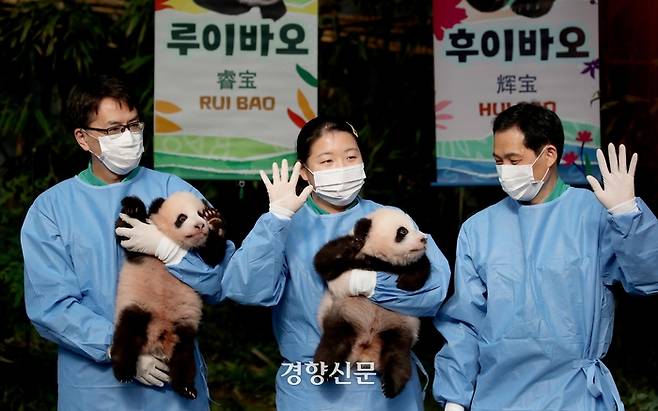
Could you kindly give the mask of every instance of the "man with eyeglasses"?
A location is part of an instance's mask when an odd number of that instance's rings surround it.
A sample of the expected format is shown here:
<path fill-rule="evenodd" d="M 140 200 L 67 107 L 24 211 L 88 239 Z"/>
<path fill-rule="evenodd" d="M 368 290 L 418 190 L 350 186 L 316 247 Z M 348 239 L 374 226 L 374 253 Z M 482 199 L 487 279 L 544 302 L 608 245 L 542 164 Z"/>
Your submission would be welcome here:
<path fill-rule="evenodd" d="M 209 398 L 205 376 L 205 367 L 197 347 L 195 354 L 197 398 L 193 400 L 184 399 L 171 389 L 166 362 L 150 355 L 140 355 L 134 383 L 123 384 L 115 379 L 108 354 L 113 334 L 114 307 L 118 276 L 123 260 L 123 252 L 116 242 L 114 227 L 124 196 L 137 196 L 147 204 L 157 197 L 167 197 L 176 191 L 190 191 L 201 197 L 198 191 L 178 177 L 139 166 L 143 148 L 142 135 L 144 128 L 127 85 L 114 77 L 100 76 L 75 86 L 69 96 L 66 109 L 69 125 L 79 146 L 90 154 L 89 166 L 77 175 L 61 182 L 41 194 L 29 209 L 22 228 L 21 237 L 25 268 L 25 301 L 27 314 L 40 334 L 59 345 L 58 360 L 58 410 L 209 410 Z M 132 230 L 141 243 L 139 251 L 155 255 L 167 264 L 170 272 L 202 295 L 207 302 L 220 301 L 220 282 L 226 265 L 235 248 L 231 242 L 227 242 L 226 257 L 218 266 L 210 267 L 194 252 L 186 253 L 149 224 L 139 223 Z"/>

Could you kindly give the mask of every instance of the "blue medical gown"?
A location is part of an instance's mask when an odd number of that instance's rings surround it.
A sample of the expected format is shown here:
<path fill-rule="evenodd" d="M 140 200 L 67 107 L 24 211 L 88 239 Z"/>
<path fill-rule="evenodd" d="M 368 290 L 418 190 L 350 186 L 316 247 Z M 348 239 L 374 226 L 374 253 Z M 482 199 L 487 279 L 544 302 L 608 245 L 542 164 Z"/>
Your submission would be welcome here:
<path fill-rule="evenodd" d="M 319 215 L 306 204 L 289 220 L 280 219 L 268 212 L 261 217 L 230 261 L 222 281 L 222 287 L 227 297 L 241 303 L 273 306 L 272 322 L 275 336 L 285 362 L 294 363 L 298 362 L 307 363 L 312 360 L 321 335 L 317 319 L 317 308 L 326 289 L 326 283 L 314 269 L 313 259 L 319 248 L 334 238 L 347 234 L 359 219 L 382 206 L 371 201 L 361 199 L 354 207 L 337 214 Z M 288 368 L 283 364 L 277 375 L 276 386 L 278 411 L 319 410 L 378 410 L 421 410 L 423 399 L 418 377 L 415 369 L 411 380 L 396 398 L 389 400 L 382 395 L 379 378 L 373 385 L 358 384 L 353 375 L 350 384 L 340 385 L 329 382 L 320 386 L 313 385 L 310 380 L 311 375 L 302 372 L 300 385 L 291 385 L 283 375 Z M 384 307 L 413 316 L 434 316 L 445 296 L 450 274 L 448 262 L 430 237 L 427 253 L 432 265 L 431 276 L 421 290 L 408 292 L 396 288 L 396 275 L 378 272 L 375 292 L 371 299 Z"/>
<path fill-rule="evenodd" d="M 558 198 L 545 204 L 524 206 L 509 197 L 475 215 L 463 224 L 458 239 L 454 294 L 441 309 L 434 323 L 447 342 L 435 358 L 436 377 L 433 388 L 435 399 L 470 406 L 472 410 L 570 410 L 579 411 L 624 409 L 611 374 L 601 360 L 608 350 L 612 335 L 615 303 L 610 287 L 618 281 L 631 294 L 650 294 L 658 292 L 658 226 L 656 218 L 642 201 L 638 199 L 639 212 L 611 216 L 590 190 L 570 188 Z"/>
<path fill-rule="evenodd" d="M 175 176 L 143 168 L 129 181 L 103 186 L 93 186 L 85 183 L 77 176 L 61 182 L 40 195 L 28 211 L 21 232 L 21 241 L 25 267 L 24 278 L 26 311 L 38 332 L 44 337 L 58 344 L 58 409 L 67 410 L 208 410 L 209 404 L 204 363 L 197 347 L 196 351 L 198 399 L 187 400 L 174 393 L 169 385 L 162 388 L 147 387 L 138 383 L 122 384 L 115 379 L 107 353 L 113 337 L 115 302 L 118 276 L 124 257 L 123 249 L 116 242 L 114 228 L 121 206 L 121 198 L 131 195 L 137 196 L 148 205 L 156 197 L 165 197 L 176 191 L 191 191 L 201 196 L 192 186 Z M 174 275 L 198 291 L 207 301 L 216 302 L 221 298 L 220 278 L 234 247 L 232 243 L 227 243 L 225 260 L 216 267 L 207 267 L 196 253 L 188 253 L 180 263 L 169 268 Z"/>

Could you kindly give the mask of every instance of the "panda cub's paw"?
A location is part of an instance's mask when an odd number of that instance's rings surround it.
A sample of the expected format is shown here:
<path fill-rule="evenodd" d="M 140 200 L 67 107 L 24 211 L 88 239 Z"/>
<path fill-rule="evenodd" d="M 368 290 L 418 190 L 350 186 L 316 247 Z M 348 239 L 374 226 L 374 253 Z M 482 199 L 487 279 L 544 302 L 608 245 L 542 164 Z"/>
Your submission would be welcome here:
<path fill-rule="evenodd" d="M 139 220 L 145 222 L 147 218 L 146 206 L 144 204 L 138 197 L 133 196 L 129 196 L 121 199 L 121 209 L 120 213 Z M 115 223 L 115 228 L 123 227 L 124 228 L 131 228 L 132 226 L 120 217 L 118 217 Z M 117 235 L 116 237 L 119 242 L 123 241 L 128 239 L 122 236 Z"/>
<path fill-rule="evenodd" d="M 426 279 L 421 277 L 417 275 L 407 275 L 403 276 L 399 276 L 396 282 L 396 285 L 399 289 L 407 291 L 414 291 L 418 290 L 423 287 Z"/>
<path fill-rule="evenodd" d="M 130 217 L 135 218 L 141 221 L 145 221 L 147 217 L 147 213 L 145 204 L 138 198 L 133 196 L 123 198 L 121 202 L 122 207 L 120 212 L 127 215 Z"/>
<path fill-rule="evenodd" d="M 387 375 L 383 375 L 381 378 L 381 389 L 385 397 L 389 398 L 393 398 L 397 396 L 403 389 L 407 381 L 404 382 L 396 380 L 395 376 Z"/>
<path fill-rule="evenodd" d="M 207 207 L 199 214 L 208 222 L 210 230 L 215 232 L 221 237 L 223 237 L 225 229 L 224 226 L 224 220 L 219 211 L 215 208 Z"/>
<path fill-rule="evenodd" d="M 123 383 L 127 383 L 131 382 L 136 374 L 136 368 L 135 364 L 129 363 L 125 361 L 121 361 L 112 359 L 113 371 L 115 377 L 119 382 Z"/>
<path fill-rule="evenodd" d="M 185 398 L 192 400 L 196 399 L 197 397 L 197 392 L 194 386 L 181 386 L 174 384 L 172 384 L 172 388 L 180 395 Z"/>

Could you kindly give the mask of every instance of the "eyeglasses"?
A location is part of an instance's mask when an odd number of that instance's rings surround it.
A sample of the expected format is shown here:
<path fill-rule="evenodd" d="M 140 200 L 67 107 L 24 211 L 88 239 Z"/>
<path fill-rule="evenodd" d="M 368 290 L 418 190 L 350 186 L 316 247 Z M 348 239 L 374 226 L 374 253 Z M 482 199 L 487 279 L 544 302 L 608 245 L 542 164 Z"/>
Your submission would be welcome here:
<path fill-rule="evenodd" d="M 83 130 L 90 130 L 97 131 L 103 133 L 106 135 L 122 134 L 127 128 L 131 133 L 139 133 L 143 131 L 145 123 L 140 121 L 122 125 L 118 125 L 110 127 L 106 129 L 100 128 L 87 127 Z"/>

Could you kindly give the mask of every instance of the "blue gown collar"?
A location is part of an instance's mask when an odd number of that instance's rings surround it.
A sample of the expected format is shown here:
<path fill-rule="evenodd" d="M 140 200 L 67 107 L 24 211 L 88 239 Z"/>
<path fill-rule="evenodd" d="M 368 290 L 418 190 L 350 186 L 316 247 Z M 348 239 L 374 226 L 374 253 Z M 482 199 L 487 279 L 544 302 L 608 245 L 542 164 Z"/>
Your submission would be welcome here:
<path fill-rule="evenodd" d="M 307 198 L 306 203 L 311 210 L 316 214 L 321 215 L 325 215 L 332 214 L 321 208 L 320 207 L 313 199 L 311 195 L 310 194 Z M 359 202 L 359 197 L 355 198 L 353 202 L 349 204 L 346 210 L 350 209 L 357 205 Z"/>
<path fill-rule="evenodd" d="M 87 168 L 78 174 L 78 177 L 85 183 L 94 186 L 104 186 L 109 184 L 96 176 L 93 172 L 92 166 L 92 162 L 90 160 Z M 125 182 L 129 181 L 135 177 L 139 172 L 142 166 L 138 166 L 124 177 L 120 182 Z"/>

